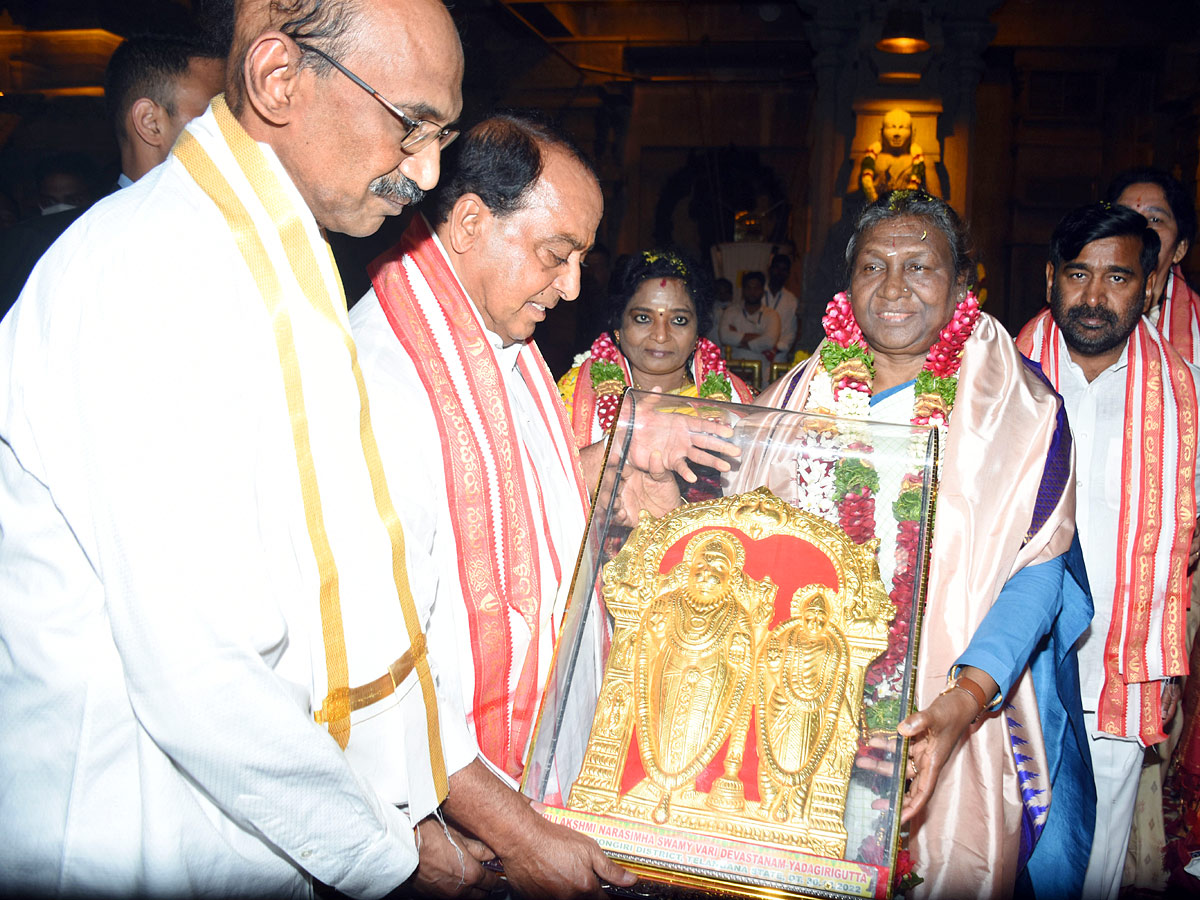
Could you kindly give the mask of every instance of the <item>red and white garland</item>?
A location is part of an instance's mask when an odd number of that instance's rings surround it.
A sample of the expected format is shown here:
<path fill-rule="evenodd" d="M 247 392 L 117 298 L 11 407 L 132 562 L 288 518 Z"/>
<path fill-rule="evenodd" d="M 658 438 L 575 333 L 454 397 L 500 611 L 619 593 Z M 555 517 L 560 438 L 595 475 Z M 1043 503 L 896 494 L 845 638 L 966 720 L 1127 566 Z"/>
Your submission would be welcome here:
<path fill-rule="evenodd" d="M 820 368 L 813 379 L 805 409 L 846 418 L 867 418 L 874 377 L 874 358 L 855 319 L 848 296 L 841 292 L 830 301 L 823 320 L 826 338 L 820 348 Z M 801 461 L 798 474 L 816 496 L 810 503 L 829 519 L 828 511 L 835 509 L 838 523 L 857 544 L 876 536 L 875 501 L 879 478 L 868 458 L 872 448 L 855 435 L 842 442 L 852 451 L 822 473 L 814 460 Z M 917 472 L 904 475 L 899 494 L 891 509 L 897 525 L 896 565 L 890 597 L 898 609 L 887 651 L 867 672 L 867 682 L 877 697 L 891 693 L 906 654 L 917 563 L 922 480 Z M 972 333 L 979 316 L 979 305 L 974 293 L 967 293 L 927 354 L 923 368 L 916 378 L 913 412 L 910 421 L 915 425 L 944 427 L 952 410 L 964 345 Z M 924 459 L 924 440 L 913 450 L 919 461 Z"/>
<path fill-rule="evenodd" d="M 628 362 L 607 330 L 593 342 L 589 354 L 591 362 L 590 378 L 596 397 L 596 415 L 601 428 L 607 433 L 613 426 L 623 393 L 633 380 Z M 691 359 L 691 378 L 698 387 L 698 396 L 728 402 L 736 398 L 729 376 L 729 371 L 718 346 L 707 338 L 698 337 Z"/>

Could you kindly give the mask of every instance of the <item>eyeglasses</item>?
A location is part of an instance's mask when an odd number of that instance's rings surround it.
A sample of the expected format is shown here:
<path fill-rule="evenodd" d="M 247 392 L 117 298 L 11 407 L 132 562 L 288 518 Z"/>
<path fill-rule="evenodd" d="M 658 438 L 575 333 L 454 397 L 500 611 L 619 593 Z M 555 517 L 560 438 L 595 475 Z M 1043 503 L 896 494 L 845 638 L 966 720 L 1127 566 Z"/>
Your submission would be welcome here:
<path fill-rule="evenodd" d="M 412 118 L 386 99 L 377 91 L 339 62 L 316 47 L 297 41 L 297 46 L 303 51 L 317 54 L 369 94 L 402 122 L 407 131 L 400 145 L 402 151 L 411 155 L 416 153 L 432 140 L 436 139 L 443 150 L 458 137 L 460 131 L 454 128 L 441 126 L 434 122 Z"/>

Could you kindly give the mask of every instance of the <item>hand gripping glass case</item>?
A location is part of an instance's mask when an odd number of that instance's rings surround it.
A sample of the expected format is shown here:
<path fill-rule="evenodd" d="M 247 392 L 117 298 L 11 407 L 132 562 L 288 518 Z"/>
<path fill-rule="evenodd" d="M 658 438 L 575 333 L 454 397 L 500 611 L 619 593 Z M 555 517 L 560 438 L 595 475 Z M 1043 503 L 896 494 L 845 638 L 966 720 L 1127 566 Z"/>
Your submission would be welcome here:
<path fill-rule="evenodd" d="M 894 889 L 907 745 L 895 725 L 910 711 L 936 481 L 937 429 L 845 419 L 628 391 L 614 429 L 529 755 L 522 791 L 545 805 L 547 817 L 594 837 L 607 852 L 642 876 L 634 895 L 709 893 L 733 895 L 889 898 Z M 661 472 L 650 452 L 669 449 L 702 420 L 723 422 L 733 429 L 730 473 L 695 466 L 696 483 Z"/>

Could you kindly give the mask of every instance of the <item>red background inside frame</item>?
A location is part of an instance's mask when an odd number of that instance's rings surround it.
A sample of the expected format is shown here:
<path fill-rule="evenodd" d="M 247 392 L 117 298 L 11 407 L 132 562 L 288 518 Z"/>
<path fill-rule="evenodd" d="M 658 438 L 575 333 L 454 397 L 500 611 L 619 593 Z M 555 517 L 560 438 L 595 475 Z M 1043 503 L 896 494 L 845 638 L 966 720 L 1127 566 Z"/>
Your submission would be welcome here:
<path fill-rule="evenodd" d="M 745 574 L 759 582 L 768 574 L 778 587 L 770 630 L 790 617 L 791 596 L 801 587 L 817 583 L 837 592 L 839 585 L 836 569 L 831 561 L 820 548 L 801 538 L 789 535 L 775 535 L 755 541 L 737 528 L 705 527 L 682 536 L 664 554 L 659 571 L 663 575 L 681 561 L 687 544 L 696 534 L 717 530 L 729 532 L 741 541 L 746 550 Z M 758 768 L 755 717 L 752 713 L 746 739 L 741 775 L 747 801 L 757 802 L 760 798 L 755 774 Z M 635 728 L 620 781 L 620 793 L 625 794 L 646 777 L 641 761 L 637 733 Z M 698 790 L 709 792 L 712 782 L 722 773 L 728 740 L 696 779 Z"/>

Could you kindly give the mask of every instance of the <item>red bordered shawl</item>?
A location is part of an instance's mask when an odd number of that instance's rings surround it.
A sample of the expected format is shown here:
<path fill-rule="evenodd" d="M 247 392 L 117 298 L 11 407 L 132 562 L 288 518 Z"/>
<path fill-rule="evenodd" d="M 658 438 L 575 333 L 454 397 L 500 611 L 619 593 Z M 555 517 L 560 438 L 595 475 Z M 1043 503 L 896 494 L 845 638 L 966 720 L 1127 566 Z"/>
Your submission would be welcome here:
<path fill-rule="evenodd" d="M 1105 645 L 1105 679 L 1097 713 L 1099 729 L 1112 735 L 1135 736 L 1146 746 L 1165 740 L 1161 718 L 1161 678 L 1188 673 L 1185 615 L 1192 585 L 1187 570 L 1189 548 L 1196 517 L 1194 485 L 1197 436 L 1197 398 L 1193 376 L 1180 353 L 1143 319 L 1129 337 L 1122 461 L 1123 492 L 1119 516 L 1117 568 L 1111 622 Z M 1028 323 L 1017 338 L 1018 349 L 1037 362 L 1056 389 L 1060 387 L 1062 357 L 1067 351 L 1048 308 Z"/>
<path fill-rule="evenodd" d="M 1200 296 L 1187 283 L 1178 265 L 1172 267 L 1168 288 L 1165 292 L 1158 322 L 1158 329 L 1172 346 L 1188 361 L 1195 365 L 1200 364 Z"/>
<path fill-rule="evenodd" d="M 487 759 L 517 779 L 539 698 L 539 656 L 541 603 L 542 565 L 551 565 L 557 582 L 562 582 L 564 557 L 569 565 L 577 548 L 554 547 L 539 480 L 526 480 L 525 451 L 516 432 L 502 372 L 472 304 L 420 215 L 407 228 L 398 248 L 375 261 L 370 268 L 373 285 L 388 322 L 408 354 L 426 390 L 439 431 L 451 519 L 456 540 L 460 583 L 468 615 L 474 666 L 473 714 L 477 740 Z M 588 498 L 577 453 L 555 383 L 535 344 L 530 340 L 519 351 L 517 365 L 541 413 L 543 424 L 567 476 L 578 489 L 581 517 L 587 518 Z M 532 643 L 524 661 L 514 660 L 509 611 L 520 614 L 530 629 Z M 521 665 L 515 696 L 509 696 L 513 665 Z M 545 536 L 549 560 L 539 554 L 538 531 Z"/>

